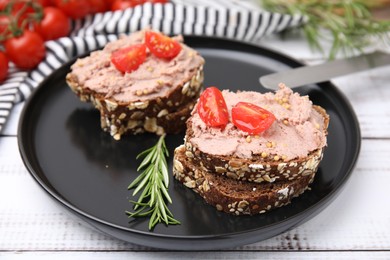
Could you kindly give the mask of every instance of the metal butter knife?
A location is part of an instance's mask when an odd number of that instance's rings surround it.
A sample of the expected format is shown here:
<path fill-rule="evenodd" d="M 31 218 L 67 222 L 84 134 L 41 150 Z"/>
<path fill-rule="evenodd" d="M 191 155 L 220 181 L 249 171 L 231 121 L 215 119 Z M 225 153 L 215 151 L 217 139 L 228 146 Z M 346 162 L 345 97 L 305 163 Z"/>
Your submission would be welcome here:
<path fill-rule="evenodd" d="M 312 83 L 317 83 L 329 80 L 336 77 L 358 72 L 381 66 L 390 65 L 390 54 L 382 51 L 376 51 L 371 53 L 355 57 L 326 62 L 322 64 L 311 66 L 306 66 L 284 71 L 262 76 L 259 79 L 260 83 L 266 88 L 274 90 L 278 89 L 278 84 L 282 82 L 286 84 L 288 87 L 292 88 Z"/>

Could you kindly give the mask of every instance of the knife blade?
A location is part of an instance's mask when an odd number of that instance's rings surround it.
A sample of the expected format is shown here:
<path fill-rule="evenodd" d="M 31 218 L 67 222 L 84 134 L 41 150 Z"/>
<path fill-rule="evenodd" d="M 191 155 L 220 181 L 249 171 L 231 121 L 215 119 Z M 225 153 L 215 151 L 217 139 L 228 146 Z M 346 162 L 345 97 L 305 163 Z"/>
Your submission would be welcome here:
<path fill-rule="evenodd" d="M 313 83 L 317 83 L 329 80 L 333 78 L 382 66 L 390 65 L 390 54 L 382 51 L 377 51 L 370 53 L 345 59 L 335 60 L 312 66 L 305 66 L 280 72 L 275 73 L 262 76 L 259 79 L 260 83 L 266 88 L 274 90 L 278 89 L 278 84 L 282 82 L 291 88 Z"/>

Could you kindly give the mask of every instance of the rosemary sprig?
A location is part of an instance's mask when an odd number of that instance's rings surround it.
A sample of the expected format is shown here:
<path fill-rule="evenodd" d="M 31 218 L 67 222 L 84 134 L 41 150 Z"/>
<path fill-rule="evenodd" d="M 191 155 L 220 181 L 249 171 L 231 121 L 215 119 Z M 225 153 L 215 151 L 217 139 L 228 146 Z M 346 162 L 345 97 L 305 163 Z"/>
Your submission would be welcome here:
<path fill-rule="evenodd" d="M 129 190 L 135 188 L 133 192 L 134 197 L 140 190 L 143 190 L 137 201 L 131 201 L 134 205 L 134 212 L 126 211 L 129 217 L 143 217 L 150 216 L 149 225 L 149 230 L 152 230 L 156 224 L 164 222 L 167 225 L 181 224 L 178 220 L 174 219 L 173 215 L 167 206 L 166 201 L 173 203 L 168 193 L 169 179 L 166 157 L 170 156 L 169 154 L 164 141 L 166 135 L 162 135 L 154 146 L 140 153 L 137 157 L 137 159 L 143 157 L 143 160 L 136 171 L 143 171 L 128 187 Z"/>
<path fill-rule="evenodd" d="M 291 14 L 300 14 L 307 17 L 307 21 L 302 28 L 308 42 L 311 47 L 324 53 L 323 47 L 321 44 L 321 39 L 330 40 L 326 33 L 324 33 L 324 29 L 330 32 L 332 45 L 328 55 L 328 59 L 334 59 L 340 51 L 346 56 L 357 53 L 361 53 L 365 47 L 379 39 L 385 41 L 389 42 L 390 20 L 380 21 L 373 18 L 367 2 L 371 1 L 353 0 L 335 0 L 331 1 L 319 0 L 261 0 L 263 7 L 270 11 Z"/>

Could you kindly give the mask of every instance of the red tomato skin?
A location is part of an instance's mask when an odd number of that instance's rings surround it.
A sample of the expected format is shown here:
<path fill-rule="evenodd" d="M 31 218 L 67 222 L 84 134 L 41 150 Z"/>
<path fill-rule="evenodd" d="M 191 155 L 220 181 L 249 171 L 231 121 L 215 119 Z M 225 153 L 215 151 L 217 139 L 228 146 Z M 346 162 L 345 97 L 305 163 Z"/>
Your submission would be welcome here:
<path fill-rule="evenodd" d="M 125 10 L 125 9 L 134 7 L 138 5 L 143 4 L 147 1 L 145 0 L 115 0 L 112 4 L 111 6 L 111 10 L 114 11 L 121 10 Z"/>
<path fill-rule="evenodd" d="M 51 0 L 36 0 L 36 2 L 38 2 L 42 7 L 46 7 L 54 5 L 53 4 Z"/>
<path fill-rule="evenodd" d="M 146 1 L 149 2 L 154 3 L 152 4 L 159 3 L 164 4 L 170 2 L 167 0 L 150 0 Z"/>
<path fill-rule="evenodd" d="M 90 13 L 94 14 L 97 13 L 101 13 L 107 11 L 109 8 L 109 6 L 105 0 L 88 0 L 90 8 Z"/>
<path fill-rule="evenodd" d="M 67 36 L 70 31 L 70 19 L 59 9 L 55 7 L 44 7 L 44 14 L 43 18 L 39 23 L 34 25 L 34 30 L 42 36 L 44 40 L 52 40 Z"/>
<path fill-rule="evenodd" d="M 199 99 L 197 106 L 197 111 L 201 119 L 205 124 L 209 126 L 214 127 L 224 128 L 229 121 L 229 115 L 224 97 L 219 89 L 213 86 L 204 90 Z"/>
<path fill-rule="evenodd" d="M 18 68 L 23 69 L 33 69 L 42 61 L 46 54 L 46 51 L 44 41 L 38 33 L 27 30 L 25 30 L 21 36 L 12 38 L 5 41 L 4 45 L 6 54 L 10 61 L 12 61 Z"/>
<path fill-rule="evenodd" d="M 90 11 L 90 6 L 88 0 L 54 0 L 55 5 L 60 9 L 69 17 L 73 19 L 78 19 L 82 18 L 87 15 Z"/>
<path fill-rule="evenodd" d="M 235 126 L 239 129 L 253 135 L 259 134 L 267 130 L 272 124 L 276 119 L 274 115 L 270 112 L 262 108 L 251 103 L 245 102 L 238 102 L 232 109 L 232 121 Z"/>
<path fill-rule="evenodd" d="M 146 31 L 145 34 L 145 43 L 149 49 L 156 57 L 161 58 L 171 59 L 177 56 L 180 52 L 182 48 L 180 44 L 180 43 L 169 37 L 157 32 L 150 31 Z"/>
<path fill-rule="evenodd" d="M 10 19 L 9 16 L 4 15 L 0 15 L 0 43 L 4 41 L 10 34 L 11 32 L 9 30 Z"/>
<path fill-rule="evenodd" d="M 137 44 L 129 47 L 123 48 L 116 51 L 112 53 L 111 57 L 111 61 L 118 70 L 124 73 L 129 73 L 137 69 L 146 59 L 146 46 L 143 44 Z"/>
<path fill-rule="evenodd" d="M 0 83 L 1 83 L 7 78 L 9 65 L 8 64 L 8 59 L 5 54 L 4 52 L 0 51 Z"/>

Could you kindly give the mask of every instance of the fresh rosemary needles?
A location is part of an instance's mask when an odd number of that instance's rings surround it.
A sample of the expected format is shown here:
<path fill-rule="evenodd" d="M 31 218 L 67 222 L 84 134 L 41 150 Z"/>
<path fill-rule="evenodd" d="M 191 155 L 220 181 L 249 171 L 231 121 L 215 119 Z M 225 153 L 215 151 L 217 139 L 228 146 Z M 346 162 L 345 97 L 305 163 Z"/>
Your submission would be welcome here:
<path fill-rule="evenodd" d="M 299 14 L 303 15 L 307 18 L 307 22 L 302 26 L 303 31 L 310 46 L 314 49 L 324 52 L 321 40 L 330 40 L 331 46 L 328 55 L 328 59 L 334 59 L 340 51 L 345 56 L 350 56 L 351 54 L 363 52 L 363 48 L 378 40 L 389 42 L 390 20 L 377 20 L 373 18 L 369 4 L 375 1 L 353 0 L 336 0 L 332 1 L 318 0 L 260 0 L 262 5 L 266 10 L 294 15 Z M 329 32 L 329 35 L 323 32 Z"/>
<path fill-rule="evenodd" d="M 173 225 L 180 224 L 179 220 L 174 219 L 173 215 L 167 206 L 166 202 L 173 203 L 168 193 L 169 179 L 168 168 L 166 158 L 169 154 L 165 144 L 165 135 L 162 135 L 154 146 L 140 153 L 136 159 L 143 158 L 143 160 L 136 171 L 142 171 L 140 175 L 128 186 L 128 189 L 134 189 L 133 196 L 137 194 L 142 190 L 141 194 L 137 201 L 129 201 L 135 204 L 133 208 L 134 212 L 126 211 L 129 217 L 145 217 L 150 216 L 149 225 L 149 230 L 151 230 L 159 223 L 164 223 L 167 225 Z"/>

